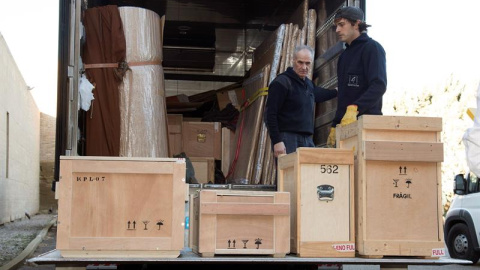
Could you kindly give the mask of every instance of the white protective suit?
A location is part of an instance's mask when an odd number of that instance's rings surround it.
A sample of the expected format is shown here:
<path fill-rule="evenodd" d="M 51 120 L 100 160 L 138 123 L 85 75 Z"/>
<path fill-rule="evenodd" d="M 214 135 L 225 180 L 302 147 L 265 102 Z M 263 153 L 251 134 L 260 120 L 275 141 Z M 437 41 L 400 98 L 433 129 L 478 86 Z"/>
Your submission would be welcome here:
<path fill-rule="evenodd" d="M 467 164 L 471 172 L 480 177 L 480 84 L 477 90 L 477 105 L 475 114 L 473 127 L 467 129 L 463 137 L 463 142 L 465 146 L 466 156 L 467 160 Z"/>

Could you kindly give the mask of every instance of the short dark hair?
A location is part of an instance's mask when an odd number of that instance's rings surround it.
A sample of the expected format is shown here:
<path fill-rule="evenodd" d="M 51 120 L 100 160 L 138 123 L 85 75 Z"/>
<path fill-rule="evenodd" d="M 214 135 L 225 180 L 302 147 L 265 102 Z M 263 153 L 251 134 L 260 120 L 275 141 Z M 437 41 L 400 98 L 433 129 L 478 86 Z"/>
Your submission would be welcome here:
<path fill-rule="evenodd" d="M 364 21 L 364 15 L 363 11 L 359 8 L 355 6 L 347 6 L 339 9 L 336 13 L 334 19 L 334 23 L 338 22 L 342 18 L 347 20 L 351 23 L 352 27 L 358 21 L 356 20 L 360 20 L 359 27 L 359 31 L 361 32 L 366 31 L 368 27 L 372 27 L 369 25 Z"/>
<path fill-rule="evenodd" d="M 367 28 L 372 26 L 363 21 L 362 20 L 359 24 L 359 32 L 362 32 L 367 31 Z M 357 22 L 356 20 L 352 20 L 344 18 L 346 20 L 350 22 L 352 26 Z M 335 23 L 341 19 L 340 17 L 339 19 L 335 19 Z"/>

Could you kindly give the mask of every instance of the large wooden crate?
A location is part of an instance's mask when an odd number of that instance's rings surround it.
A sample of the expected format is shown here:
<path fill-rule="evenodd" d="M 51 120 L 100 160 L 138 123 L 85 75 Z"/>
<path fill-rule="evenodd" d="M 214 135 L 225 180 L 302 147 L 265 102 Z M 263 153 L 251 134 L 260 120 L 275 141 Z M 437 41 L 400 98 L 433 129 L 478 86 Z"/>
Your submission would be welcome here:
<path fill-rule="evenodd" d="M 250 191 L 236 190 L 201 190 L 195 194 L 191 194 L 190 207 L 190 248 L 203 257 L 212 257 L 216 254 L 243 255 L 267 255 L 275 257 L 284 257 L 289 252 L 290 216 L 290 198 L 288 192 Z"/>
<path fill-rule="evenodd" d="M 57 188 L 59 209 L 56 247 L 64 257 L 178 257 L 184 245 L 184 205 L 186 188 L 185 183 L 185 160 L 169 158 L 131 158 L 109 157 L 70 157 L 62 156 L 60 160 L 60 180 Z"/>
<path fill-rule="evenodd" d="M 291 193 L 291 252 L 300 257 L 355 257 L 355 246 L 353 193 L 353 151 L 343 149 L 312 148 L 300 147 L 296 152 L 278 157 L 278 179 L 279 191 L 286 191 Z"/>
<path fill-rule="evenodd" d="M 443 236 L 441 164 L 443 160 L 443 145 L 441 141 L 442 119 L 434 117 L 411 117 L 363 115 L 355 123 L 342 127 L 337 127 L 337 147 L 354 150 L 355 157 L 356 247 L 359 255 L 372 257 L 397 256 L 434 257 L 438 250 L 444 248 Z"/>

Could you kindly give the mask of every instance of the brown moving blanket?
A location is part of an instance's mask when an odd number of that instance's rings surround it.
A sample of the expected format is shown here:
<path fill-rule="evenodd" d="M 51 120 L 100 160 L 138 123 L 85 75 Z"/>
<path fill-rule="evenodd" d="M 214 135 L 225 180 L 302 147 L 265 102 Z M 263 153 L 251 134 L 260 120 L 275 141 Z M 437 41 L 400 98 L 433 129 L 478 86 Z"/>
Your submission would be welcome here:
<path fill-rule="evenodd" d="M 117 68 L 91 68 L 86 70 L 87 77 L 95 87 L 93 91 L 94 97 L 91 108 L 86 115 L 86 129 L 85 133 L 86 143 L 85 155 L 89 156 L 119 156 L 120 134 L 119 85 L 122 81 L 122 76 L 116 75 Z M 108 6 L 90 8 L 85 11 L 84 23 L 86 35 L 86 43 L 84 47 L 82 59 L 85 64 L 119 63 L 125 60 L 126 52 L 126 45 L 121 18 L 117 6 L 110 5 Z"/>

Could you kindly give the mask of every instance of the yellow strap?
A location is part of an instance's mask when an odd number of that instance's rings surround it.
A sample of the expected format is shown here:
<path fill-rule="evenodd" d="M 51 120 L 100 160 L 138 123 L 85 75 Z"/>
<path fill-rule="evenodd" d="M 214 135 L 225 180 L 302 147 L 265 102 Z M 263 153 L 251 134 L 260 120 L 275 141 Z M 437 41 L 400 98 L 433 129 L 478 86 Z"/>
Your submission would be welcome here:
<path fill-rule="evenodd" d="M 467 111 L 467 115 L 473 120 L 474 120 L 476 112 L 476 108 L 468 108 Z"/>
<path fill-rule="evenodd" d="M 255 100 L 262 96 L 264 96 L 268 95 L 268 87 L 263 87 L 265 88 L 258 89 L 252 96 L 247 99 L 241 107 L 239 111 L 242 111 L 252 104 Z"/>
<path fill-rule="evenodd" d="M 101 68 L 118 68 L 120 63 L 98 63 L 94 64 L 84 64 L 84 69 Z M 142 61 L 138 62 L 127 62 L 128 66 L 135 66 L 154 65 L 160 65 L 163 63 L 160 61 Z"/>

